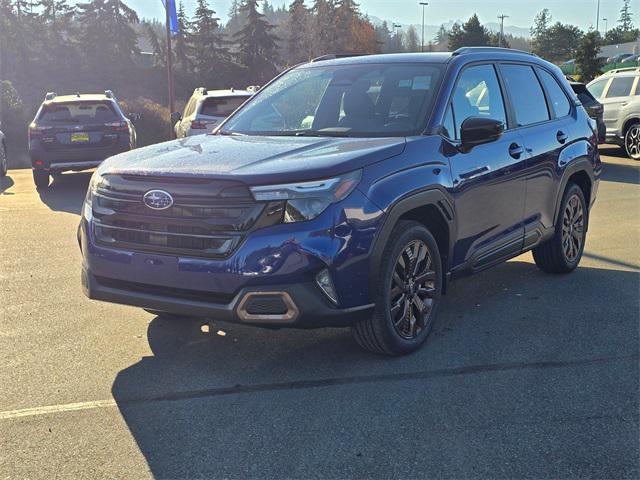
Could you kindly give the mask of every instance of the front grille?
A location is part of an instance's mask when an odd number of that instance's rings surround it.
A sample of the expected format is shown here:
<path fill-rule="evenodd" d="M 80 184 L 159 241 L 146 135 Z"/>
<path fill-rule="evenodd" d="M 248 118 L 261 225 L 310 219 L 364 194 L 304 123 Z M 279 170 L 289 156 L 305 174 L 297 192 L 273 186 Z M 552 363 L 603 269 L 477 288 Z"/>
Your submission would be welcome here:
<path fill-rule="evenodd" d="M 249 190 L 238 182 L 196 179 L 173 179 L 158 177 L 105 175 L 93 199 L 94 234 L 98 242 L 105 245 L 143 251 L 201 257 L 227 257 L 239 246 L 248 230 L 270 224 L 279 223 L 282 209 L 276 209 L 273 205 L 255 202 Z M 172 206 L 164 210 L 154 210 L 143 204 L 143 195 L 150 190 L 159 189 L 170 193 L 174 201 Z"/>

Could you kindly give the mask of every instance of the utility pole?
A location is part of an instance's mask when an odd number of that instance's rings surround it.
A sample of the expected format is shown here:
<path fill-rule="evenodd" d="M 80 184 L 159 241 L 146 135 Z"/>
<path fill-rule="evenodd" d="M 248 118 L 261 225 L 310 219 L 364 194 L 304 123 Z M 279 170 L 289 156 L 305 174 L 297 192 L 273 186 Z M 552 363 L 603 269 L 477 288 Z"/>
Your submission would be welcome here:
<path fill-rule="evenodd" d="M 399 28 L 403 27 L 402 26 L 402 25 L 394 23 L 393 25 L 393 29 L 394 27 L 396 31 L 396 38 L 397 48 L 397 52 L 400 53 L 401 51 L 401 44 L 399 34 Z"/>
<path fill-rule="evenodd" d="M 422 7 L 422 25 L 421 46 L 421 52 L 424 52 L 424 40 L 425 20 L 425 7 L 429 4 L 426 2 L 421 2 L 419 3 Z"/>
<path fill-rule="evenodd" d="M 170 0 L 165 0 L 165 16 L 167 44 L 167 57 L 166 61 L 168 81 L 169 104 L 170 116 L 175 111 L 174 104 L 173 74 L 172 67 L 172 55 L 171 40 L 170 17 Z M 170 139 L 174 136 L 172 123 L 170 119 L 169 123 L 170 129 Z"/>
<path fill-rule="evenodd" d="M 502 14 L 497 17 L 501 22 L 499 40 L 499 47 L 502 47 L 502 45 L 504 37 L 504 20 L 505 18 L 509 18 L 509 16 L 504 14 Z"/>
<path fill-rule="evenodd" d="M 599 34 L 599 22 L 600 16 L 599 18 L 600 12 L 600 0 L 597 0 L 597 17 L 596 26 L 596 30 Z"/>

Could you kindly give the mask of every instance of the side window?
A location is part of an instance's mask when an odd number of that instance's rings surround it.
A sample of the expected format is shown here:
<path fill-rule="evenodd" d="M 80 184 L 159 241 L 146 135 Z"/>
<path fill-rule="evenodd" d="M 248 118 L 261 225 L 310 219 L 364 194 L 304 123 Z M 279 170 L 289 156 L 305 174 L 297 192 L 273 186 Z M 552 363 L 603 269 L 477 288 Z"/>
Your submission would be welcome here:
<path fill-rule="evenodd" d="M 599 99 L 602 95 L 605 87 L 609 79 L 602 79 L 594 82 L 590 84 L 587 88 L 594 98 Z"/>
<path fill-rule="evenodd" d="M 540 78 L 547 92 L 548 96 L 556 117 L 563 117 L 569 114 L 571 110 L 571 106 L 562 88 L 552 74 L 551 74 L 545 70 L 539 69 L 538 70 Z"/>
<path fill-rule="evenodd" d="M 479 116 L 499 120 L 506 123 L 506 117 L 504 103 L 494 67 L 490 65 L 479 65 L 470 67 L 464 70 L 457 81 L 452 98 L 452 118 L 448 119 L 451 123 L 449 129 L 450 137 L 459 140 L 461 125 L 468 117 Z M 446 114 L 449 116 L 451 112 Z"/>
<path fill-rule="evenodd" d="M 506 64 L 501 66 L 507 89 L 509 93 L 518 126 L 525 126 L 549 120 L 550 118 L 546 101 L 543 91 L 532 67 L 525 65 Z"/>
<path fill-rule="evenodd" d="M 613 79 L 611 84 L 606 94 L 606 98 L 619 97 L 626 97 L 631 95 L 631 89 L 635 80 L 635 76 L 628 76 L 624 77 L 618 77 Z"/>

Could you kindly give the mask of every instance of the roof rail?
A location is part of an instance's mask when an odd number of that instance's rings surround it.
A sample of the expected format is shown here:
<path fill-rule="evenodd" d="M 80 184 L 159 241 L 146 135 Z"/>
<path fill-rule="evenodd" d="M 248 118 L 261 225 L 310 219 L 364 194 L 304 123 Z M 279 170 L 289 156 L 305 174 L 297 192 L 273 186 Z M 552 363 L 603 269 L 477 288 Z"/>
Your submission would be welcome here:
<path fill-rule="evenodd" d="M 327 54 L 312 59 L 309 63 L 314 63 L 328 60 L 344 58 L 363 56 L 367 54 Z"/>
<path fill-rule="evenodd" d="M 207 95 L 208 93 L 208 91 L 206 87 L 199 87 L 195 89 L 194 93 L 198 93 L 202 95 Z"/>
<path fill-rule="evenodd" d="M 54 99 L 57 95 L 57 93 L 53 92 L 47 92 L 45 96 L 45 101 L 49 101 Z"/>
<path fill-rule="evenodd" d="M 521 50 L 507 48 L 501 47 L 460 47 L 453 52 L 452 55 L 455 56 L 472 53 L 480 53 L 485 52 L 489 53 L 494 52 L 507 52 L 523 54 L 531 56 L 537 56 L 535 54 Z"/>
<path fill-rule="evenodd" d="M 631 67 L 626 67 L 613 69 L 606 72 L 603 74 L 613 74 L 623 72 L 632 72 L 636 71 L 640 72 L 640 66 L 633 66 Z"/>
<path fill-rule="evenodd" d="M 257 85 L 251 85 L 246 87 L 246 90 L 250 92 L 255 93 L 260 90 L 261 86 Z"/>
<path fill-rule="evenodd" d="M 115 97 L 114 93 L 110 90 L 106 90 L 105 89 L 104 94 L 107 98 L 114 99 Z"/>

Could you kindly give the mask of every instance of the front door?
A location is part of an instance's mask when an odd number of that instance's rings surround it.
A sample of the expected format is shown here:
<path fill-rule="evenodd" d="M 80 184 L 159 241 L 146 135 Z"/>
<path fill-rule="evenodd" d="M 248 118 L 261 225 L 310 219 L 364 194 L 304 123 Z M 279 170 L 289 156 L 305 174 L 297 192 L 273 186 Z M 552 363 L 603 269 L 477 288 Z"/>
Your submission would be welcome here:
<path fill-rule="evenodd" d="M 452 149 L 449 156 L 456 212 L 458 240 L 454 246 L 452 264 L 453 270 L 479 270 L 518 253 L 522 247 L 523 229 L 522 222 L 525 198 L 525 180 L 523 174 L 526 163 L 526 154 L 520 134 L 516 131 L 506 130 L 500 138 L 493 142 L 477 146 L 466 152 Z M 464 68 L 458 79 L 445 120 L 445 130 L 454 143 L 460 140 L 460 127 L 466 118 L 481 116 L 507 122 L 505 104 L 494 64 L 480 64 Z"/>

